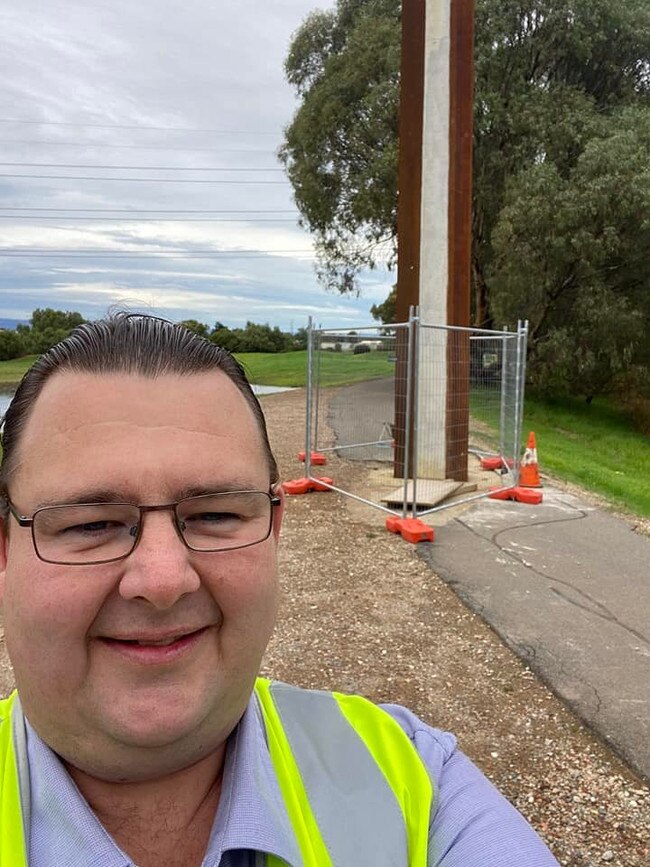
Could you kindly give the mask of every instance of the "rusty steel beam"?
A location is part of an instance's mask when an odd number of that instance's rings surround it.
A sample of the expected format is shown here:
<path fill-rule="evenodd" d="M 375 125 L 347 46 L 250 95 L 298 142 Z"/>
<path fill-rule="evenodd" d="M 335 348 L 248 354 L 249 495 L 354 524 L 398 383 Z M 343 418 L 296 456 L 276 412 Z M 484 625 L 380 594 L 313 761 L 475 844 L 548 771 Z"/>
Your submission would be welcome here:
<path fill-rule="evenodd" d="M 472 245 L 472 162 L 474 83 L 474 0 L 451 0 L 450 13 L 450 122 L 449 207 L 447 325 L 470 326 L 471 249 Z M 466 480 L 469 431 L 469 339 L 467 335 L 451 334 L 448 342 L 447 359 L 448 377 L 446 411 L 446 477 L 460 481 Z"/>

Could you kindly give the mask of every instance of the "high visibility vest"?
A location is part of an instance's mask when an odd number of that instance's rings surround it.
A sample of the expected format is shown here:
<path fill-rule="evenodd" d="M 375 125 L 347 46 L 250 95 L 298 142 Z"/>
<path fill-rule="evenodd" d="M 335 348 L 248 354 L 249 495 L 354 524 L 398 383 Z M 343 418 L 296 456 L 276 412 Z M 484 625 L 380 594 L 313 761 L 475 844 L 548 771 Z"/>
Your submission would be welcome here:
<path fill-rule="evenodd" d="M 406 733 L 390 715 L 362 697 L 307 690 L 260 678 L 254 688 L 265 729 L 270 755 L 304 867 L 426 867 L 433 789 L 429 775 Z M 25 840 L 29 832 L 29 796 L 23 719 L 14 694 L 0 703 L 0 867 L 27 867 Z M 268 854 L 266 867 L 284 867 L 285 861 Z"/>

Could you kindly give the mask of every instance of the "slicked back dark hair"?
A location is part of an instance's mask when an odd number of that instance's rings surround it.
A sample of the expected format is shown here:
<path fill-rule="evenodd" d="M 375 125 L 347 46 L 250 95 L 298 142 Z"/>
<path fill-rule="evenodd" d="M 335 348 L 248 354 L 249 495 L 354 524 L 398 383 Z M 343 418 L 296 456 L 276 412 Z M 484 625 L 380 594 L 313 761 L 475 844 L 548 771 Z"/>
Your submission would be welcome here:
<path fill-rule="evenodd" d="M 21 435 L 33 406 L 48 379 L 58 372 L 86 373 L 100 375 L 120 373 L 155 378 L 168 374 L 181 376 L 220 370 L 233 382 L 249 405 L 259 427 L 269 468 L 271 485 L 279 479 L 277 465 L 270 446 L 263 412 L 242 367 L 230 353 L 184 327 L 154 316 L 117 311 L 98 321 L 85 323 L 75 328 L 68 337 L 45 352 L 25 374 L 4 417 L 2 436 L 3 455 L 0 465 L 0 511 L 6 517 L 8 485 L 14 466 Z"/>

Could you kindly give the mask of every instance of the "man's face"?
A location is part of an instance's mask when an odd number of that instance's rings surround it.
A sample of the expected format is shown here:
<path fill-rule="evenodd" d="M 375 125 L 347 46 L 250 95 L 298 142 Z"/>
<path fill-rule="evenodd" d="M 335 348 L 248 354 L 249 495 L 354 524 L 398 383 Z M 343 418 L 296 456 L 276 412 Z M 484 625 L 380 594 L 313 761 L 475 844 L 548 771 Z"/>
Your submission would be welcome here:
<path fill-rule="evenodd" d="M 191 765 L 221 745 L 243 712 L 274 623 L 277 602 L 276 545 L 281 515 L 276 507 L 272 537 L 248 548 L 218 553 L 194 553 L 183 546 L 173 525 L 171 512 L 146 513 L 139 545 L 126 560 L 100 565 L 52 565 L 36 558 L 29 529 L 19 527 L 12 517 L 9 534 L 4 527 L 0 556 L 0 590 L 4 596 L 5 636 L 25 714 L 43 739 L 71 765 L 103 779 L 147 779 Z M 246 400 L 223 373 L 163 377 L 154 380 L 125 375 L 57 374 L 47 382 L 29 417 L 20 442 L 17 467 L 9 493 L 18 511 L 28 516 L 43 505 L 71 501 L 96 501 L 99 497 L 145 505 L 165 504 L 181 499 L 187 490 L 269 489 L 269 471 L 259 430 Z M 174 638 L 165 649 L 151 645 Z"/>

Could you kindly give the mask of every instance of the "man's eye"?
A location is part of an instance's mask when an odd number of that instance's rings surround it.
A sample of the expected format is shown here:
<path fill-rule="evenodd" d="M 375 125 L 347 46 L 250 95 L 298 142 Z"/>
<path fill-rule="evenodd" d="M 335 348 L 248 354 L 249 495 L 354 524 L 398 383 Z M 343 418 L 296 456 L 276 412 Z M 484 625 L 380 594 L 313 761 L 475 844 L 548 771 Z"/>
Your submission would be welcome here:
<path fill-rule="evenodd" d="M 62 528 L 61 533 L 68 535 L 97 535 L 106 534 L 119 531 L 124 525 L 114 521 L 102 520 L 72 525 Z"/>
<path fill-rule="evenodd" d="M 204 512 L 189 516 L 185 519 L 187 523 L 197 523 L 214 524 L 223 523 L 229 521 L 233 521 L 240 520 L 241 516 L 228 512 Z"/>

